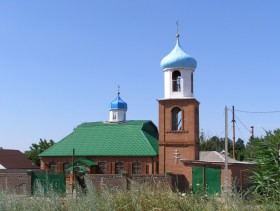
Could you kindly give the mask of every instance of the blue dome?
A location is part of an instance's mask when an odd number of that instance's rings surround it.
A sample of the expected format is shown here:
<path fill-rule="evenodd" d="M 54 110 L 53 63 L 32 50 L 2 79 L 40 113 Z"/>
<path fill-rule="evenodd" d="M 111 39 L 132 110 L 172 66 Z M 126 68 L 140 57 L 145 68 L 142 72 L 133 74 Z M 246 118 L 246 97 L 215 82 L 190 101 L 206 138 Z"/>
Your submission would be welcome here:
<path fill-rule="evenodd" d="M 117 97 L 110 105 L 110 110 L 114 110 L 119 109 L 127 110 L 127 104 L 119 97 L 121 96 L 117 96 Z"/>
<path fill-rule="evenodd" d="M 179 67 L 187 68 L 191 68 L 195 69 L 197 67 L 197 63 L 195 59 L 186 53 L 185 52 L 181 47 L 179 41 L 178 37 L 177 39 L 177 42 L 175 48 L 166 56 L 162 59 L 161 64 L 160 64 L 162 69 L 171 68 L 181 68 Z"/>

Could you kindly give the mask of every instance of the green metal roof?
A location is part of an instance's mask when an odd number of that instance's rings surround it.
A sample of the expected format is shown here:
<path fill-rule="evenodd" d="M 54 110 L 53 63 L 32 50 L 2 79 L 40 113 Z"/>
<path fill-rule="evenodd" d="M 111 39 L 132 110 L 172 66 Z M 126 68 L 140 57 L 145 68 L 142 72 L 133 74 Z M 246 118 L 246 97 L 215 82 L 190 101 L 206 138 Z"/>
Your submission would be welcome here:
<path fill-rule="evenodd" d="M 49 156 L 72 156 L 72 150 L 75 149 L 75 156 L 154 156 L 158 155 L 158 131 L 156 126 L 151 121 L 143 120 L 132 120 L 130 121 L 116 123 L 102 122 L 96 122 L 84 123 L 78 126 L 73 132 L 51 147 L 39 155 L 40 157 Z"/>

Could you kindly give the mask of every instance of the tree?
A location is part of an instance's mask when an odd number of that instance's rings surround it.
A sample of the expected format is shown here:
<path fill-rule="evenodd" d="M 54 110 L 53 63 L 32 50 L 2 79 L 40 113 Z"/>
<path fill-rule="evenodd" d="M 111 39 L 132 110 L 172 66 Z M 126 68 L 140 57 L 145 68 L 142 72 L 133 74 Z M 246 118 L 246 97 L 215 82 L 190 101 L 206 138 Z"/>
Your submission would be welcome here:
<path fill-rule="evenodd" d="M 200 150 L 207 151 L 221 151 L 222 149 L 221 150 L 221 145 L 220 138 L 216 137 L 218 136 L 212 136 L 214 137 L 209 138 L 211 139 L 205 140 L 201 143 L 200 144 Z"/>
<path fill-rule="evenodd" d="M 280 191 L 280 187 L 279 180 L 280 182 L 279 153 L 278 149 L 280 142 L 280 129 L 277 130 L 266 132 L 266 136 L 262 138 L 251 139 L 249 143 L 248 142 L 249 157 L 256 163 L 256 167 L 252 171 L 253 175 L 250 177 L 252 185 L 248 191 L 256 196 L 261 196 L 257 199 L 262 200 L 279 200 Z"/>
<path fill-rule="evenodd" d="M 224 150 L 225 148 L 225 138 L 220 138 L 216 136 L 211 137 L 210 139 L 206 139 L 205 136 L 204 132 L 202 131 L 200 134 L 200 151 L 215 151 L 220 152 Z M 243 140 L 239 138 L 235 144 L 235 156 L 237 160 L 243 161 L 245 158 L 246 152 L 246 148 Z M 228 138 L 228 156 L 231 157 L 233 156 L 233 144 L 232 140 Z"/>
<path fill-rule="evenodd" d="M 255 150 L 255 146 L 259 145 L 262 140 L 262 138 L 256 137 L 252 138 L 250 138 L 246 145 L 246 152 L 245 154 L 246 160 L 250 160 L 250 161 L 254 160 L 255 157 L 256 159 L 257 153 Z"/>
<path fill-rule="evenodd" d="M 243 161 L 245 159 L 246 149 L 244 143 L 245 142 L 241 139 L 239 137 L 235 144 L 235 154 L 236 160 Z"/>
<path fill-rule="evenodd" d="M 214 136 L 207 140 L 200 137 L 200 141 L 201 139 L 204 141 L 200 142 L 200 150 L 203 151 L 215 151 L 220 152 L 225 149 L 225 145 L 224 142 L 225 142 L 224 138 L 220 138 L 216 136 Z M 228 143 L 229 155 L 232 151 L 232 142 L 229 138 L 228 140 Z"/>
<path fill-rule="evenodd" d="M 37 156 L 41 153 L 56 143 L 51 139 L 49 142 L 45 139 L 40 139 L 39 143 L 37 144 L 33 143 L 31 147 L 30 146 L 30 150 L 25 152 L 26 156 L 35 163 L 36 163 L 37 166 L 40 166 L 40 158 Z"/>

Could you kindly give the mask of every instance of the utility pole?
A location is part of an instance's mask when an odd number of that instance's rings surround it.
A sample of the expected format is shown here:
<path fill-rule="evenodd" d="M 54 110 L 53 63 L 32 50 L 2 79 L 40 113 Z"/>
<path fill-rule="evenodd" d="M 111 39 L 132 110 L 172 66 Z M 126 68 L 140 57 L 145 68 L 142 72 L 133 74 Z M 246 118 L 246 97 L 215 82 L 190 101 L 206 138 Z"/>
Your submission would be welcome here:
<path fill-rule="evenodd" d="M 224 171 L 225 169 L 224 180 L 224 191 L 227 196 L 228 190 L 228 109 L 226 105 L 225 110 L 225 166 Z"/>
<path fill-rule="evenodd" d="M 233 136 L 232 140 L 233 148 L 233 159 L 235 159 L 235 119 L 234 106 L 232 106 L 232 122 Z"/>

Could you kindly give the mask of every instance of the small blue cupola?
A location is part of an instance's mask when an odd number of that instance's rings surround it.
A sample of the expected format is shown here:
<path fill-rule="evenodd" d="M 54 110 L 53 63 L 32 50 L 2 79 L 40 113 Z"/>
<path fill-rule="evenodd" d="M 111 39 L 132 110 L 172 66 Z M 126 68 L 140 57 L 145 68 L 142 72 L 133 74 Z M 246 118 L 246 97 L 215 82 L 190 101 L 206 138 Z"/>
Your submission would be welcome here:
<path fill-rule="evenodd" d="M 118 88 L 117 97 L 114 101 L 110 103 L 109 108 L 109 121 L 112 122 L 119 122 L 126 121 L 126 115 L 127 107 L 127 103 L 122 100 L 120 96 L 119 86 Z"/>
<path fill-rule="evenodd" d="M 119 95 L 118 95 L 116 99 L 112 102 L 110 104 L 110 110 L 116 110 L 118 109 L 127 110 L 127 103 L 126 103 L 121 99 Z"/>
<path fill-rule="evenodd" d="M 168 55 L 163 58 L 160 65 L 163 70 L 167 68 L 189 68 L 194 70 L 197 66 L 197 64 L 196 60 L 185 52 L 180 45 L 179 38 L 179 34 L 176 35 L 177 40 L 176 44 L 174 48 Z"/>

